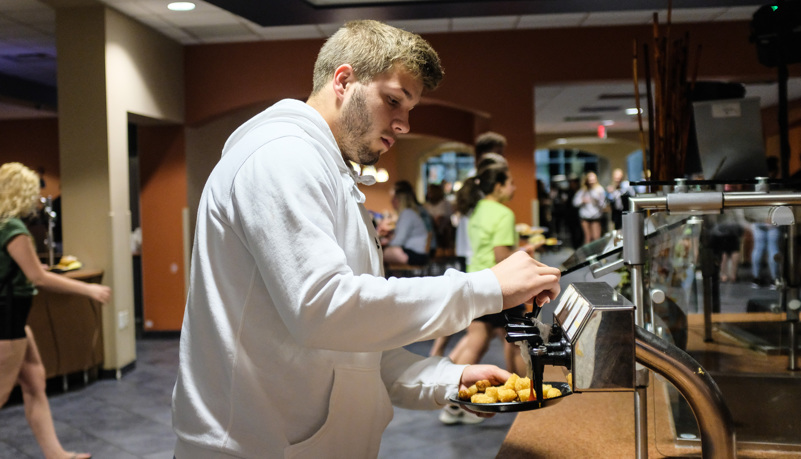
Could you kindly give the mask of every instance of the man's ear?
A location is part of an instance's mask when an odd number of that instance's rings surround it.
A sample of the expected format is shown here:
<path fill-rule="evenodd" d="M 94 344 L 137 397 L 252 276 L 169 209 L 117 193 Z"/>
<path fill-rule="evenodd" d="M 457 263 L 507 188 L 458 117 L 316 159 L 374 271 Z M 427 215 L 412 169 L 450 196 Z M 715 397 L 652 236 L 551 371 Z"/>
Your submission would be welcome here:
<path fill-rule="evenodd" d="M 343 100 L 346 89 L 349 84 L 355 82 L 355 78 L 351 64 L 341 64 L 335 71 L 333 81 L 334 90 L 337 95 L 338 99 Z"/>

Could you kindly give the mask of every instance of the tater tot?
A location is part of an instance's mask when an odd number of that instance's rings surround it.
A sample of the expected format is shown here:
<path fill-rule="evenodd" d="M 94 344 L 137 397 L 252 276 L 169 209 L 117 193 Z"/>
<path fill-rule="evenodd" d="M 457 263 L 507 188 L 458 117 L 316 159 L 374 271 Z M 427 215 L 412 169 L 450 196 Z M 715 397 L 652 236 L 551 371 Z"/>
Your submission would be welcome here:
<path fill-rule="evenodd" d="M 522 378 L 518 378 L 515 382 L 514 390 L 518 391 L 529 388 L 531 387 L 531 383 L 530 378 L 526 377 Z"/>
<path fill-rule="evenodd" d="M 518 398 L 520 402 L 525 402 L 529 401 L 530 393 L 530 389 L 528 388 L 526 389 L 522 389 L 517 391 Z M 534 397 L 536 398 L 536 394 Z"/>
<path fill-rule="evenodd" d="M 477 382 L 476 381 L 476 385 L 478 392 L 484 392 L 487 387 L 491 387 L 492 385 L 489 380 L 482 380 Z"/>
<path fill-rule="evenodd" d="M 517 397 L 517 393 L 513 389 L 507 388 L 498 388 L 498 398 L 500 402 L 510 402 L 515 401 Z"/>
<path fill-rule="evenodd" d="M 491 387 L 486 388 L 484 393 L 492 397 L 498 398 L 498 387 L 491 386 Z"/>
<path fill-rule="evenodd" d="M 474 384 L 475 385 L 471 385 L 468 389 L 460 389 L 459 392 L 458 397 L 463 400 L 470 400 L 470 398 L 478 392 L 477 386 Z"/>
<path fill-rule="evenodd" d="M 558 397 L 562 395 L 561 391 L 557 388 L 555 388 L 551 387 L 551 388 L 546 391 L 548 392 L 544 392 L 544 398 L 548 399 L 550 398 L 554 398 Z"/>
<path fill-rule="evenodd" d="M 481 393 L 477 393 L 471 397 L 471 402 L 474 403 L 496 403 L 497 399 L 494 398 L 486 395 L 487 394 Z"/>
<path fill-rule="evenodd" d="M 504 387 L 508 388 L 509 389 L 513 389 L 515 388 L 515 384 L 519 377 L 516 373 L 512 373 L 511 375 L 504 385 Z"/>

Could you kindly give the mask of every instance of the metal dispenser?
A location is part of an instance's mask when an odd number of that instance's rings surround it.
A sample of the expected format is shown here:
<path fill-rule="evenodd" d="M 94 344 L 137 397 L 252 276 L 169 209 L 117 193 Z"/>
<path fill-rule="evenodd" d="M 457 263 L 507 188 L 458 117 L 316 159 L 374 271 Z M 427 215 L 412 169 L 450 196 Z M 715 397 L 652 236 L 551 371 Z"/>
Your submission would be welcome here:
<path fill-rule="evenodd" d="M 543 406 L 542 388 L 544 364 L 566 367 L 570 372 L 573 392 L 612 391 L 641 391 L 637 382 L 638 364 L 659 373 L 675 385 L 689 403 L 700 424 L 703 458 L 736 458 L 733 420 L 719 389 L 707 372 L 687 353 L 636 325 L 635 305 L 604 282 L 572 283 L 566 288 L 554 313 L 554 323 L 550 326 L 538 321 L 534 312 L 507 325 L 507 342 L 521 342 L 526 354 L 530 356 L 533 386 L 536 391 L 538 403 Z"/>
<path fill-rule="evenodd" d="M 629 391 L 634 389 L 635 364 L 634 339 L 634 305 L 606 283 L 588 282 L 569 285 L 554 313 L 554 319 L 564 332 L 573 349 L 572 379 L 574 392 L 593 391 Z"/>
<path fill-rule="evenodd" d="M 532 379 L 535 390 L 541 391 L 544 365 L 559 365 L 571 370 L 572 392 L 607 391 L 631 391 L 635 389 L 634 305 L 606 283 L 587 282 L 571 284 L 567 287 L 554 313 L 554 324 L 549 328 L 530 315 L 516 323 L 507 324 L 507 341 L 512 342 L 527 341 L 532 370 Z M 537 401 L 543 401 L 541 392 L 537 392 Z"/>

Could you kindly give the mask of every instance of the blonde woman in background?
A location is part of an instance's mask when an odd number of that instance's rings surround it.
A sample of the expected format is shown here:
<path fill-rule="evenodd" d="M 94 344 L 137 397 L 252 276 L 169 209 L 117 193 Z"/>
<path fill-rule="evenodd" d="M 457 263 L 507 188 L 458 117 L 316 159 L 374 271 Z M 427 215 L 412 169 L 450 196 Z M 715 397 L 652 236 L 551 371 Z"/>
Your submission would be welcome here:
<path fill-rule="evenodd" d="M 600 238 L 602 233 L 602 221 L 606 204 L 606 192 L 603 187 L 598 182 L 597 175 L 593 172 L 587 172 L 582 187 L 575 194 L 573 200 L 573 205 L 578 208 L 582 229 L 584 233 L 584 245 Z"/>
<path fill-rule="evenodd" d="M 45 270 L 36 253 L 31 235 L 21 219 L 36 212 L 40 196 L 40 178 L 35 172 L 19 163 L 8 163 L 0 167 L 0 245 L 0 320 L 0 408 L 6 403 L 16 383 L 21 387 L 27 420 L 46 459 L 59 459 L 63 458 L 86 459 L 92 455 L 68 452 L 64 450 L 57 437 L 46 393 L 46 373 L 31 330 L 26 324 L 33 297 L 39 288 L 61 293 L 82 295 L 105 304 L 110 298 L 111 292 L 110 287 L 78 281 Z"/>

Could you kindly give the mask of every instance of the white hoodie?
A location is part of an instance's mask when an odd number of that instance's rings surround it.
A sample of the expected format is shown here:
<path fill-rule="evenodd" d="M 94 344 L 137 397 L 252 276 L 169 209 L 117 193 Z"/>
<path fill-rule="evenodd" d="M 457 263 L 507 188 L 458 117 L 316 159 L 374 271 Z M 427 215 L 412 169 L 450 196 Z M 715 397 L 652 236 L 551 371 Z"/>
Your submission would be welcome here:
<path fill-rule="evenodd" d="M 446 403 L 446 397 L 455 392 L 463 367 L 441 358 L 423 358 L 401 348 L 407 344 L 457 332 L 467 327 L 473 318 L 501 311 L 502 298 L 499 283 L 490 271 L 467 274 L 453 270 L 438 278 L 383 279 L 380 245 L 352 171 L 346 165 L 328 125 L 315 109 L 298 100 L 284 100 L 246 122 L 227 140 L 222 157 L 208 179 L 200 201 L 191 267 L 191 282 L 181 339 L 179 373 L 173 396 L 173 425 L 178 438 L 175 454 L 178 459 L 201 459 L 209 457 L 310 458 L 360 458 L 377 456 L 382 433 L 393 414 L 391 403 L 407 408 L 434 409 Z"/>

